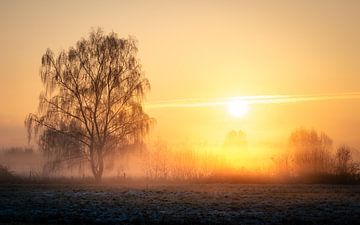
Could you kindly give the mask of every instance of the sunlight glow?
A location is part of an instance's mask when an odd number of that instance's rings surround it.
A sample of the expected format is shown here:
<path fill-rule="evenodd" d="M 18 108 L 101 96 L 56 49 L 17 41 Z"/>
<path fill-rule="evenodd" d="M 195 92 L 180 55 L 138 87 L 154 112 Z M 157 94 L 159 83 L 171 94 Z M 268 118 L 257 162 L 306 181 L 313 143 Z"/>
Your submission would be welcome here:
<path fill-rule="evenodd" d="M 360 99 L 360 92 L 346 92 L 342 93 L 337 93 L 315 94 L 308 94 L 286 95 L 276 95 L 242 96 L 229 97 L 211 98 L 198 98 L 180 99 L 160 100 L 162 101 L 149 102 L 145 104 L 145 107 L 149 109 L 168 108 L 184 108 L 207 107 L 216 107 L 230 104 L 233 102 L 245 102 L 246 105 L 253 104 L 277 104 L 296 103 L 300 103 L 316 101 L 344 100 L 356 99 Z"/>
<path fill-rule="evenodd" d="M 229 101 L 228 104 L 227 108 L 228 112 L 232 117 L 239 118 L 246 116 L 249 110 L 248 104 L 246 102 L 242 101 Z"/>

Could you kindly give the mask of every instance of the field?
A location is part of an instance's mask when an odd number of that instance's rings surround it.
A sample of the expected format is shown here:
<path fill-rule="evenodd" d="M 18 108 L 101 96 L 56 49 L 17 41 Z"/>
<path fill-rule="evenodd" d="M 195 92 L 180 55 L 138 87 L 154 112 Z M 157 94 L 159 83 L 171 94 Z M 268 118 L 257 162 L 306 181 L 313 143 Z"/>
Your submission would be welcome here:
<path fill-rule="evenodd" d="M 62 185 L 58 184 L 28 185 L 0 185 L 0 224 L 360 224 L 360 186 L 322 185 L 312 185 L 234 184 L 205 184 L 131 185 Z"/>

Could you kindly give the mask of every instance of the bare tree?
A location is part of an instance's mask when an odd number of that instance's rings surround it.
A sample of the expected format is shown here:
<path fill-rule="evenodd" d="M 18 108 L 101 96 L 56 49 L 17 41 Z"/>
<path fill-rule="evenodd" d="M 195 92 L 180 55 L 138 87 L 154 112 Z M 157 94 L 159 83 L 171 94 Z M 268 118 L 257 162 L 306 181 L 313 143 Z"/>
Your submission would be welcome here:
<path fill-rule="evenodd" d="M 83 38 L 73 47 L 56 55 L 49 49 L 42 57 L 40 75 L 45 90 L 40 94 L 38 112 L 27 116 L 25 123 L 28 130 L 29 140 L 33 137 L 39 137 L 40 143 L 44 146 L 43 150 L 52 154 L 55 146 L 58 155 L 62 158 L 80 158 L 88 160 L 91 166 L 92 172 L 96 180 L 100 181 L 103 173 L 105 156 L 120 150 L 130 143 L 141 141 L 142 137 L 147 133 L 153 120 L 143 111 L 142 102 L 146 92 L 150 89 L 149 81 L 145 78 L 140 65 L 136 57 L 138 51 L 136 41 L 130 37 L 126 39 L 119 38 L 116 33 L 104 34 L 101 29 L 91 32 L 87 39 Z"/>
<path fill-rule="evenodd" d="M 351 151 L 349 147 L 345 145 L 341 145 L 337 150 L 336 155 L 336 170 L 337 174 L 344 176 L 345 176 L 349 175 L 352 171 L 352 161 L 351 163 L 352 158 Z"/>
<path fill-rule="evenodd" d="M 295 170 L 298 174 L 317 175 L 330 172 L 331 164 L 331 154 L 332 142 L 331 138 L 324 133 L 323 132 L 319 133 L 317 131 L 300 128 L 291 133 L 289 140 L 292 155 L 295 168 Z"/>
<path fill-rule="evenodd" d="M 291 173 L 291 159 L 289 155 L 290 154 L 284 153 L 277 156 L 275 156 L 271 158 L 274 164 L 274 170 L 276 174 L 282 178 L 286 178 L 290 177 Z"/>

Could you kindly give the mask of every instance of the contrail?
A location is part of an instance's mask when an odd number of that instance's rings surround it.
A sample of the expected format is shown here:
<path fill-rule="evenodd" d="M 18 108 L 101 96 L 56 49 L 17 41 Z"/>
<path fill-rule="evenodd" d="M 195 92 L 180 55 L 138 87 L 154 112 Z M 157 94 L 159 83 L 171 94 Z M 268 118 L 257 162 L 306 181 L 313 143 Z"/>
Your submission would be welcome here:
<path fill-rule="evenodd" d="M 349 92 L 345 93 L 320 94 L 306 95 L 269 95 L 247 96 L 240 96 L 217 98 L 207 98 L 209 99 L 201 98 L 178 99 L 157 101 L 146 103 L 145 107 L 150 109 L 153 108 L 183 108 L 206 107 L 212 107 L 226 105 L 230 102 L 235 101 L 244 102 L 247 104 L 271 104 L 294 103 L 316 101 L 340 100 L 353 99 L 360 99 L 360 92 Z"/>

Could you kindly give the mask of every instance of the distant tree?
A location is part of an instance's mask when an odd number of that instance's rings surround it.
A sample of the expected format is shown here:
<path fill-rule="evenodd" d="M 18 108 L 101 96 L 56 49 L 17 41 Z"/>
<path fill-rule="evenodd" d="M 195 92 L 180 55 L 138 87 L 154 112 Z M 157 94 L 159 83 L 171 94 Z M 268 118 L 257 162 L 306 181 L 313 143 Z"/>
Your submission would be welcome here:
<path fill-rule="evenodd" d="M 31 147 L 11 147 L 9 148 L 1 149 L 0 151 L 2 151 L 5 156 L 11 156 L 16 157 L 20 155 L 31 155 L 35 153 Z"/>
<path fill-rule="evenodd" d="M 271 158 L 274 164 L 274 173 L 282 178 L 286 178 L 290 176 L 291 174 L 291 160 L 289 156 L 289 154 L 281 154 Z"/>
<path fill-rule="evenodd" d="M 62 51 L 56 56 L 49 48 L 42 57 L 40 76 L 45 89 L 40 95 L 40 101 L 37 113 L 29 114 L 24 122 L 28 130 L 29 138 L 38 137 L 39 143 L 45 152 L 65 160 L 75 158 L 85 159 L 89 161 L 93 175 L 97 181 L 101 180 L 104 168 L 104 157 L 123 148 L 130 143 L 139 142 L 148 131 L 153 120 L 143 111 L 142 102 L 146 92 L 150 87 L 149 82 L 144 76 L 139 62 L 136 57 L 138 51 L 136 41 L 131 37 L 126 39 L 120 38 L 114 32 L 106 35 L 99 29 L 91 32 L 88 38 L 79 40 L 75 47 L 71 47 L 66 51 Z"/>
<path fill-rule="evenodd" d="M 339 147 L 336 152 L 336 173 L 342 176 L 346 176 L 351 174 L 353 170 L 352 159 L 351 150 L 348 146 L 344 145 L 343 145 Z"/>
<path fill-rule="evenodd" d="M 308 175 L 317 175 L 326 173 L 330 172 L 331 168 L 331 157 L 332 139 L 327 135 L 323 132 L 319 133 L 313 129 L 309 130 L 302 128 L 300 128 L 291 133 L 289 140 L 293 162 L 295 167 L 295 171 L 297 174 Z"/>
<path fill-rule="evenodd" d="M 226 136 L 224 143 L 224 147 L 227 148 L 234 148 L 238 150 L 243 150 L 247 148 L 246 134 L 243 131 L 239 130 L 240 131 L 231 130 Z"/>
<path fill-rule="evenodd" d="M 234 170 L 232 169 L 243 167 L 245 162 L 249 159 L 247 153 L 246 155 L 247 146 L 246 135 L 243 131 L 239 130 L 240 131 L 230 130 L 232 131 L 228 132 L 226 136 L 223 144 L 223 148 L 222 148 L 224 151 L 221 157 L 222 157 L 224 161 L 223 170 Z"/>

